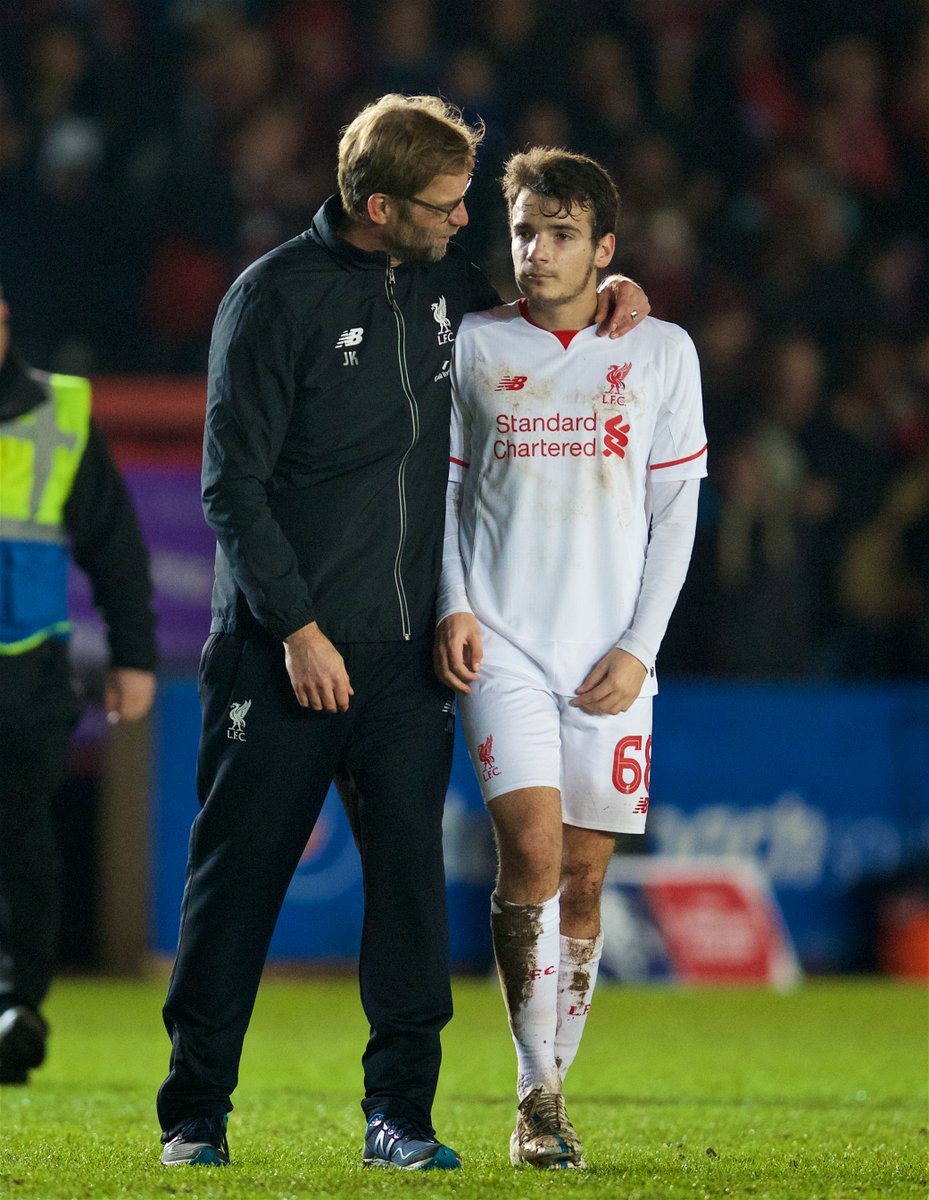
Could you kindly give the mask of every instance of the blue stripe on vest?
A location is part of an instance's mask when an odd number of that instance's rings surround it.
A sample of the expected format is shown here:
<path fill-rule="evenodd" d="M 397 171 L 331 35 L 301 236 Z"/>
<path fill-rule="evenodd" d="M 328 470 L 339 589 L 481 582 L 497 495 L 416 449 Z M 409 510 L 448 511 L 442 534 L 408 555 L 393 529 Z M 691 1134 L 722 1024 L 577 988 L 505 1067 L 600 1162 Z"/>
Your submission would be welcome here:
<path fill-rule="evenodd" d="M 1 540 L 0 545 L 0 644 L 12 644 L 29 637 L 40 630 L 52 628 L 68 620 L 67 599 L 68 556 L 66 546 L 15 540 Z"/>

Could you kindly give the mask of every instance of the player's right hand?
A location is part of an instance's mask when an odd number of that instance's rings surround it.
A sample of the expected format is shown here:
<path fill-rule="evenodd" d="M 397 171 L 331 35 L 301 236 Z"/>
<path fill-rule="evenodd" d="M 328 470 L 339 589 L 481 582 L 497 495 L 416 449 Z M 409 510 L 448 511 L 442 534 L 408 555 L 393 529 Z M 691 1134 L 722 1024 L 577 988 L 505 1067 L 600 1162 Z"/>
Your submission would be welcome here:
<path fill-rule="evenodd" d="M 465 611 L 449 615 L 437 625 L 434 647 L 434 667 L 439 680 L 459 693 L 470 694 L 470 685 L 477 677 L 483 653 L 480 628 L 474 615 Z"/>
<path fill-rule="evenodd" d="M 569 703 L 571 707 L 576 707 L 592 715 L 614 715 L 628 710 L 638 697 L 648 673 L 646 666 L 632 654 L 615 646 L 593 666 Z"/>
<path fill-rule="evenodd" d="M 285 665 L 297 700 L 301 707 L 334 713 L 347 711 L 353 692 L 343 658 L 331 641 L 322 633 L 315 621 L 290 634 L 284 641 Z"/>

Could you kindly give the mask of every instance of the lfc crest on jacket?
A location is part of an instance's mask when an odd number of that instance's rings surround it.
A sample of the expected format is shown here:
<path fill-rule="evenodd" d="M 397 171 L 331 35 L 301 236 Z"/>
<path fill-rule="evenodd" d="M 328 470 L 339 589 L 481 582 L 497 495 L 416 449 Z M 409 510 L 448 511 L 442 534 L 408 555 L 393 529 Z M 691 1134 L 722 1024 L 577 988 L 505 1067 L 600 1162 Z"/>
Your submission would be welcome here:
<path fill-rule="evenodd" d="M 443 295 L 431 305 L 433 317 L 438 325 L 437 342 L 441 345 L 451 343 L 454 339 L 454 335 L 449 318 L 447 316 L 447 304 L 446 299 Z"/>

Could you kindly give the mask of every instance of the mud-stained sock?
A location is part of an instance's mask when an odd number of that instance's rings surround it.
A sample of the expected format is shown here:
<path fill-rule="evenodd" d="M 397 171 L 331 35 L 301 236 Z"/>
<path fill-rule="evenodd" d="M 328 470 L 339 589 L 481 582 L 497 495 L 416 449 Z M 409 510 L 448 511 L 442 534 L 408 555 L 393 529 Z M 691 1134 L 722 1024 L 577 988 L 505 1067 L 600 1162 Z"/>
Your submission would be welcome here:
<path fill-rule="evenodd" d="M 601 935 L 587 939 L 561 936 L 557 996 L 557 1020 L 555 1050 L 555 1058 L 562 1082 L 576 1056 L 590 1009 L 602 952 L 603 940 Z"/>
<path fill-rule="evenodd" d="M 559 965 L 560 892 L 542 904 L 520 905 L 501 900 L 495 893 L 491 901 L 491 929 L 497 969 L 517 1056 L 517 1091 L 520 1099 L 539 1084 L 556 1091 L 560 1090 L 560 1078 L 555 1063 L 555 1043 Z"/>

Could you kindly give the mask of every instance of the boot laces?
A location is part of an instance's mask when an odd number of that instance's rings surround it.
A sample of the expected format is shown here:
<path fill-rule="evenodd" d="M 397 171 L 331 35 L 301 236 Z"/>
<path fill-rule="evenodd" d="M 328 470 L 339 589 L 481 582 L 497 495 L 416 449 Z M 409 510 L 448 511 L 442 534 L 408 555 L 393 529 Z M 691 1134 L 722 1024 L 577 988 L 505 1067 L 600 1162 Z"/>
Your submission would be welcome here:
<path fill-rule="evenodd" d="M 521 1110 L 525 1105 L 525 1115 L 536 1133 L 547 1135 L 559 1135 L 568 1125 L 563 1095 L 537 1088 L 526 1097 L 520 1106 Z"/>

